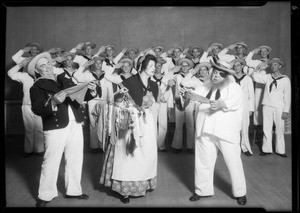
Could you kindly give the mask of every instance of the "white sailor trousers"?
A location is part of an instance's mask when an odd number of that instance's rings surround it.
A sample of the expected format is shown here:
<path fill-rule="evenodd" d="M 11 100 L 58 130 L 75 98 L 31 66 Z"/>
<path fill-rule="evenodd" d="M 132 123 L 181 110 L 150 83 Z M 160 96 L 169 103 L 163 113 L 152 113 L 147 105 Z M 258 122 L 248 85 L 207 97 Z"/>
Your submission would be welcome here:
<path fill-rule="evenodd" d="M 226 165 L 229 171 L 232 187 L 232 194 L 236 197 L 240 197 L 246 195 L 246 184 L 243 167 L 241 159 L 241 150 L 239 144 L 230 143 L 230 142 L 222 140 L 216 137 L 212 136 L 206 134 L 196 139 L 195 150 L 195 169 L 194 173 L 195 177 L 195 193 L 201 196 L 210 196 L 214 195 L 213 178 L 214 180 L 214 169 L 217 157 L 217 153 L 218 149 L 222 152 Z"/>
<path fill-rule="evenodd" d="M 175 106 L 175 130 L 172 143 L 172 147 L 176 149 L 182 149 L 183 147 L 183 125 L 185 122 L 187 131 L 186 138 L 186 145 L 188 149 L 194 149 L 195 145 L 194 135 L 195 133 L 195 115 L 194 117 L 195 104 L 194 102 L 190 102 L 188 106 L 186 107 L 184 111 L 179 111 Z"/>
<path fill-rule="evenodd" d="M 95 117 L 93 116 L 91 112 L 93 111 L 94 107 L 95 106 L 97 102 L 101 101 L 101 100 L 97 98 L 98 99 L 93 99 L 89 101 L 88 102 L 88 107 L 89 121 L 90 139 L 90 143 L 89 145 L 91 149 L 95 149 L 102 148 L 103 146 L 103 142 L 99 140 L 97 133 L 97 125 Z"/>
<path fill-rule="evenodd" d="M 38 198 L 47 201 L 51 201 L 54 197 L 58 196 L 57 187 L 57 182 L 60 164 L 63 153 L 64 153 L 65 163 L 65 172 L 64 176 L 65 180 L 66 195 L 72 195 L 76 196 L 82 194 L 81 183 L 81 179 L 83 159 L 83 137 L 82 124 L 77 123 L 73 119 L 65 128 L 46 131 L 44 131 L 45 135 L 45 141 L 46 149 L 43 160 L 41 173 L 38 194 Z"/>
<path fill-rule="evenodd" d="M 41 117 L 34 114 L 31 109 L 31 105 L 22 105 L 21 110 L 22 108 L 22 114 L 24 127 L 25 131 L 24 144 L 24 152 L 27 153 L 37 152 L 36 153 L 44 152 L 45 149 L 44 144 L 44 137 L 42 121 Z"/>
<path fill-rule="evenodd" d="M 263 107 L 263 133 L 264 131 L 263 142 L 262 150 L 263 152 L 272 153 L 273 151 L 272 143 L 273 127 L 273 122 L 275 125 L 275 133 L 276 137 L 275 144 L 275 149 L 276 153 L 283 154 L 285 154 L 285 150 L 284 129 L 284 120 L 281 119 L 282 114 L 283 110 L 273 107 L 265 105 Z"/>
<path fill-rule="evenodd" d="M 243 152 L 247 152 L 248 151 L 252 154 L 253 154 L 250 143 L 249 138 L 249 123 L 250 125 L 249 111 L 247 110 L 245 110 L 243 114 L 242 128 L 241 133 L 241 148 Z"/>

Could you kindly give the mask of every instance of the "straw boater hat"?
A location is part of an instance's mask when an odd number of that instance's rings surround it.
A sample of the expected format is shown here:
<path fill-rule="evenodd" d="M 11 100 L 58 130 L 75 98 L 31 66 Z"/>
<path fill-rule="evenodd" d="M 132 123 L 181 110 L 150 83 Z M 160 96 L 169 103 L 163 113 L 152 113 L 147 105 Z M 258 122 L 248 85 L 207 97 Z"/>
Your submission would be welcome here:
<path fill-rule="evenodd" d="M 189 59 L 186 58 L 182 58 L 177 61 L 177 65 L 179 66 L 184 62 L 188 63 L 191 69 L 192 68 L 194 67 L 194 63 Z"/>
<path fill-rule="evenodd" d="M 85 45 L 82 46 L 82 50 L 86 49 L 87 46 L 91 46 L 91 47 L 93 50 L 96 46 L 96 44 L 91 42 L 87 42 L 83 44 Z"/>
<path fill-rule="evenodd" d="M 267 49 L 269 53 L 272 51 L 272 48 L 268 46 L 264 45 L 263 45 L 259 47 L 258 47 L 261 52 L 261 49 L 265 48 L 266 49 Z"/>
<path fill-rule="evenodd" d="M 241 45 L 246 49 L 249 47 L 246 45 L 247 44 L 242 41 L 240 41 L 235 43 L 237 45 Z"/>
<path fill-rule="evenodd" d="M 63 48 L 58 47 L 57 49 L 56 47 L 56 52 L 63 52 L 67 51 Z"/>
<path fill-rule="evenodd" d="M 54 47 L 49 50 L 47 51 L 51 54 L 55 54 L 57 52 L 57 48 Z"/>
<path fill-rule="evenodd" d="M 240 62 L 244 67 L 246 65 L 246 61 L 243 59 L 237 58 L 239 59 L 235 59 L 230 62 L 231 66 L 233 66 L 236 62 Z"/>
<path fill-rule="evenodd" d="M 286 65 L 281 59 L 278 58 L 274 58 L 268 61 L 269 66 L 270 65 L 275 62 L 279 63 L 282 67 Z"/>
<path fill-rule="evenodd" d="M 165 46 L 159 45 L 152 47 L 153 50 L 158 49 L 162 50 L 160 51 L 163 52 L 165 48 L 163 47 Z"/>
<path fill-rule="evenodd" d="M 218 47 L 221 49 L 223 49 L 223 47 L 224 45 L 220 43 L 214 42 L 210 44 L 209 47 L 217 46 Z"/>
<path fill-rule="evenodd" d="M 232 68 L 231 64 L 228 63 L 222 60 L 214 60 L 216 59 L 210 61 L 210 62 L 213 68 L 219 71 L 227 72 L 229 74 L 234 75 L 236 73 Z"/>
<path fill-rule="evenodd" d="M 38 43 L 36 42 L 31 42 L 25 45 L 27 46 L 24 47 L 33 47 L 34 46 L 38 48 L 41 53 L 43 50 L 42 46 Z"/>
<path fill-rule="evenodd" d="M 208 70 L 212 69 L 211 68 L 211 64 L 208 62 L 203 62 L 199 64 L 195 67 L 198 67 L 200 69 L 202 67 L 207 67 Z"/>
<path fill-rule="evenodd" d="M 116 46 L 115 44 L 108 44 L 110 45 L 106 45 L 105 48 L 106 50 L 109 46 L 110 47 L 114 50 Z"/>
<path fill-rule="evenodd" d="M 35 42 L 31 42 L 27 44 L 26 43 L 25 47 L 33 47 L 34 46 L 38 48 L 40 54 L 43 50 L 43 49 L 41 45 L 39 43 Z M 26 52 L 21 56 L 27 58 L 28 57 L 32 57 L 31 53 L 30 52 Z"/>
<path fill-rule="evenodd" d="M 99 60 L 103 62 L 104 60 L 105 62 L 105 57 L 99 56 L 97 56 L 92 59 L 94 62 L 99 61 Z"/>
<path fill-rule="evenodd" d="M 194 53 L 192 53 L 194 49 L 198 49 L 200 53 L 200 55 L 204 52 L 203 48 L 200 46 L 199 46 L 193 45 L 195 46 L 190 46 L 189 51 L 188 49 L 188 53 L 191 55 Z"/>
<path fill-rule="evenodd" d="M 67 60 L 65 59 L 69 56 L 73 57 L 72 58 L 73 61 L 76 55 L 75 53 L 69 52 L 64 52 L 62 56 L 62 59 L 65 60 Z"/>
<path fill-rule="evenodd" d="M 175 45 L 171 47 L 174 49 L 180 49 L 181 53 L 183 51 L 184 47 L 181 45 Z"/>
<path fill-rule="evenodd" d="M 133 51 L 136 55 L 139 51 L 139 49 L 134 47 L 129 47 L 131 48 L 128 48 L 125 54 L 129 54 L 130 51 Z"/>
<path fill-rule="evenodd" d="M 44 53 L 41 53 L 35 56 L 29 63 L 27 69 L 29 74 L 33 76 L 34 76 L 36 71 L 38 74 L 38 71 L 36 69 L 36 65 L 38 61 L 42 58 L 45 58 L 49 60 L 47 61 L 51 61 L 51 57 L 50 53 L 46 52 L 42 52 Z"/>
<path fill-rule="evenodd" d="M 133 60 L 129 58 L 125 57 L 127 58 L 124 58 L 120 59 L 118 63 L 126 63 L 126 62 L 130 64 L 131 68 L 133 65 Z"/>

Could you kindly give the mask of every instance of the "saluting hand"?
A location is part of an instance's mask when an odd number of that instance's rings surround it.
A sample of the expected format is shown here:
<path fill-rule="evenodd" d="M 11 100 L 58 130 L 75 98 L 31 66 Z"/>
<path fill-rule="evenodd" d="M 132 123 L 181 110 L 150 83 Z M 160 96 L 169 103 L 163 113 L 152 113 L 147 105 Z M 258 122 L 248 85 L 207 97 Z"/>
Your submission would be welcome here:
<path fill-rule="evenodd" d="M 23 60 L 18 64 L 20 67 L 24 67 L 27 66 L 30 61 L 31 61 L 32 57 L 27 57 L 29 58 L 26 58 Z"/>
<path fill-rule="evenodd" d="M 231 50 L 235 48 L 237 46 L 235 42 L 234 44 L 229 45 L 227 48 Z"/>
<path fill-rule="evenodd" d="M 27 46 L 29 47 L 25 47 L 23 50 L 24 54 L 26 52 L 30 52 L 32 48 L 31 46 Z"/>

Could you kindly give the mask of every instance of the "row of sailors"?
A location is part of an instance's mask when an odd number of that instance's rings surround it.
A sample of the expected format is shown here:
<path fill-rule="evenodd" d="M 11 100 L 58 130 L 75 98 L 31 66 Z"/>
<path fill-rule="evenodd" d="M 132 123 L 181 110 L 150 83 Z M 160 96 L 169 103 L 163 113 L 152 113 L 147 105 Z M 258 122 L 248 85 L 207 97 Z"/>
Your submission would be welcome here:
<path fill-rule="evenodd" d="M 200 86 L 210 77 L 211 71 L 210 61 L 214 59 L 221 61 L 229 68 L 233 67 L 235 71 L 234 80 L 242 86 L 244 93 L 244 114 L 241 146 L 243 153 L 249 156 L 253 154 L 249 141 L 248 131 L 250 120 L 250 115 L 254 112 L 253 121 L 255 126 L 263 124 L 265 138 L 263 148 L 263 153 L 272 153 L 272 136 L 271 131 L 274 121 L 276 128 L 279 153 L 285 153 L 282 120 L 277 118 L 279 114 L 283 112 L 288 113 L 290 109 L 290 81 L 286 75 L 279 74 L 278 78 L 274 80 L 276 76 L 270 75 L 266 80 L 266 70 L 276 62 L 282 68 L 285 64 L 279 59 L 269 59 L 269 55 L 272 49 L 265 45 L 254 49 L 246 55 L 245 50 L 249 47 L 241 41 L 232 44 L 225 48 L 221 43 L 211 43 L 206 51 L 200 46 L 192 46 L 186 49 L 182 46 L 177 45 L 165 51 L 164 46 L 160 45 L 140 51 L 136 48 L 124 48 L 116 57 L 114 53 L 116 45 L 112 44 L 101 46 L 97 52 L 93 54 L 96 44 L 91 42 L 80 43 L 68 52 L 63 48 L 52 48 L 48 51 L 51 55 L 56 75 L 64 73 L 66 78 L 70 78 L 76 84 L 88 81 L 97 81 L 98 96 L 87 103 L 90 123 L 90 148 L 95 151 L 103 149 L 104 126 L 99 118 L 103 116 L 104 110 L 96 110 L 95 106 L 99 102 L 111 103 L 114 93 L 118 90 L 118 86 L 123 80 L 140 71 L 140 63 L 147 54 L 151 54 L 157 57 L 156 74 L 151 78 L 159 85 L 163 100 L 159 103 L 154 104 L 152 108 L 157 124 L 157 132 L 158 150 L 166 151 L 165 141 L 168 121 L 170 117 L 170 108 L 175 108 L 175 123 L 176 127 L 173 138 L 172 145 L 174 152 L 180 152 L 183 147 L 183 141 L 186 140 L 188 152 L 194 152 L 194 138 L 195 126 L 194 115 L 195 107 L 192 101 L 185 107 L 184 95 L 181 88 L 190 88 L 194 89 Z M 24 95 L 22 109 L 25 132 L 24 153 L 29 156 L 33 153 L 41 153 L 44 149 L 42 141 L 42 128 L 41 119 L 32 113 L 29 95 L 29 89 L 33 84 L 36 77 L 26 73 L 26 66 L 32 58 L 43 50 L 40 44 L 34 42 L 27 45 L 15 54 L 12 58 L 17 65 L 8 71 L 8 75 L 13 79 L 23 84 Z M 275 108 L 275 115 L 270 115 L 262 122 L 263 115 L 261 111 L 262 104 Z M 183 138 L 183 123 L 186 123 L 186 139 Z M 265 84 L 271 88 L 273 84 L 273 90 L 263 90 Z M 255 54 L 260 55 L 261 59 L 252 59 Z M 235 49 L 237 54 L 228 54 Z M 263 93 L 266 93 L 263 102 L 261 102 Z M 24 66 L 23 72 L 18 71 Z M 34 130 L 39 133 L 34 134 Z"/>

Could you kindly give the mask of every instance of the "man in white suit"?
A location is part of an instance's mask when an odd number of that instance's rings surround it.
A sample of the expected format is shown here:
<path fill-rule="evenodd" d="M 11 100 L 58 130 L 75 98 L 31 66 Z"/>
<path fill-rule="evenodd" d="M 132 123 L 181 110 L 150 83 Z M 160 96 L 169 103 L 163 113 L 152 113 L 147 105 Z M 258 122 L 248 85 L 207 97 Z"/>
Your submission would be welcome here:
<path fill-rule="evenodd" d="M 211 77 L 211 81 L 207 81 L 203 86 L 195 90 L 195 92 L 187 92 L 191 99 L 198 102 L 196 109 L 198 111 L 196 121 L 195 148 L 195 191 L 189 200 L 196 201 L 204 197 L 211 197 L 214 193 L 213 182 L 214 168 L 217 157 L 218 149 L 222 152 L 224 159 L 230 175 L 232 186 L 232 192 L 239 205 L 245 205 L 247 201 L 246 196 L 246 184 L 243 167 L 241 159 L 240 136 L 240 132 L 242 127 L 243 103 L 243 93 L 241 87 L 229 76 L 235 74 L 234 70 L 230 69 L 231 65 L 223 61 L 215 60 L 212 64 L 213 69 Z"/>

